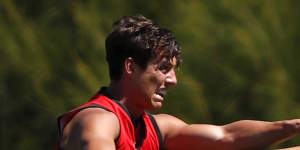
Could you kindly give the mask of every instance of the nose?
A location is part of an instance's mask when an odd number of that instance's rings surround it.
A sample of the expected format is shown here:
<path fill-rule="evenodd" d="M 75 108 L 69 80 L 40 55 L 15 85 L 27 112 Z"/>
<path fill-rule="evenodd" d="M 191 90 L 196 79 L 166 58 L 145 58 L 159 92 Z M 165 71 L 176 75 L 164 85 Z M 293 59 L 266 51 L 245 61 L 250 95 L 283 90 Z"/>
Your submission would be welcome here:
<path fill-rule="evenodd" d="M 166 80 L 165 81 L 167 85 L 176 85 L 177 83 L 177 79 L 176 74 L 174 69 L 171 69 L 167 74 Z"/>

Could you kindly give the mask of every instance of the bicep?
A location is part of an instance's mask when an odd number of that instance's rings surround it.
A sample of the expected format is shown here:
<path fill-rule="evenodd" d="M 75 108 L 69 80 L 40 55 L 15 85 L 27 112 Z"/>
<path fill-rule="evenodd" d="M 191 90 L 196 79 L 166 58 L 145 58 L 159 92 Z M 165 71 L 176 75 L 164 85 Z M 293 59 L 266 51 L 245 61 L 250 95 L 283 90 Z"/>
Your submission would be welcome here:
<path fill-rule="evenodd" d="M 67 135 L 68 139 L 67 146 L 65 147 L 73 147 L 77 144 L 76 149 L 89 150 L 115 150 L 115 145 L 114 141 L 119 133 L 119 123 L 117 117 L 113 113 L 103 110 L 96 108 L 91 109 L 85 110 L 74 117 L 70 126 L 70 131 Z"/>
<path fill-rule="evenodd" d="M 221 149 L 225 147 L 222 147 L 222 141 L 224 138 L 224 128 L 223 126 L 219 126 L 204 124 L 197 124 L 189 125 L 177 118 L 166 114 L 159 114 L 161 115 L 156 115 L 154 116 L 157 121 L 159 127 L 164 138 L 164 148 L 174 150 L 179 149 L 177 150 L 184 149 Z"/>
<path fill-rule="evenodd" d="M 187 125 L 182 128 L 178 131 L 171 138 L 170 136 L 168 140 L 166 140 L 166 147 L 168 147 L 168 149 L 191 149 L 189 150 L 196 149 L 221 149 L 226 147 L 222 147 L 222 140 L 224 136 L 223 128 L 219 126 L 202 124 L 195 124 L 193 125 Z"/>
<path fill-rule="evenodd" d="M 95 138 L 86 140 L 82 140 L 81 146 L 80 146 L 82 150 L 115 150 L 115 145 L 113 140 L 108 138 L 102 137 L 98 137 L 100 138 Z"/>
<path fill-rule="evenodd" d="M 217 142 L 222 138 L 223 134 L 223 129 L 221 126 L 207 125 L 203 125 L 199 124 L 195 125 L 189 125 L 184 122 L 176 117 L 165 114 L 159 114 L 161 115 L 156 115 L 154 116 L 157 121 L 157 123 L 162 134 L 164 143 L 164 147 L 167 149 L 175 150 L 186 149 L 212 149 L 216 142 Z"/>

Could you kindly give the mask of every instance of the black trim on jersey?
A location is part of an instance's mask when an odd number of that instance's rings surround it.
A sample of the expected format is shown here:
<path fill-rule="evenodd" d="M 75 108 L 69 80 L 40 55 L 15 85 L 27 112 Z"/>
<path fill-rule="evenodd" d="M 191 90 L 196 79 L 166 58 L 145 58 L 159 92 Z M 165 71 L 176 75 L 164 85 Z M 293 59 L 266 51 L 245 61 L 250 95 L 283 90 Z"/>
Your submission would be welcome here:
<path fill-rule="evenodd" d="M 111 111 L 103 106 L 98 104 L 93 103 L 85 107 L 83 107 L 77 110 L 76 114 L 75 115 L 81 111 L 88 108 L 101 108 L 107 111 L 111 112 Z M 60 138 L 62 135 L 62 133 L 60 125 L 60 121 L 63 116 L 67 114 L 67 113 L 63 115 L 61 115 L 58 119 L 58 127 Z M 119 139 L 120 133 L 117 138 L 116 137 L 115 141 L 116 143 Z"/>
<path fill-rule="evenodd" d="M 107 87 L 102 87 L 99 92 L 99 93 L 104 95 L 105 96 L 109 98 L 113 101 L 117 103 L 127 114 L 130 118 L 132 123 L 133 123 L 134 127 L 137 127 L 137 125 L 142 119 L 142 117 L 137 119 L 134 119 L 134 118 L 127 108 L 117 100 L 111 95 L 107 92 Z"/>
<path fill-rule="evenodd" d="M 158 137 L 159 141 L 159 149 L 163 149 L 163 142 L 162 135 L 160 131 L 156 121 L 154 117 L 149 113 L 147 111 L 147 114 L 149 117 L 154 127 Z"/>
<path fill-rule="evenodd" d="M 77 113 L 83 110 L 83 109 L 90 108 L 101 108 L 107 111 L 111 112 L 111 111 L 104 107 L 100 105 L 96 104 L 93 104 L 89 105 L 85 107 L 79 108 L 81 109 L 76 110 L 77 112 Z M 59 134 L 61 137 L 62 133 L 60 123 L 61 120 L 64 115 L 69 114 L 67 113 L 64 114 L 60 116 L 59 116 L 57 120 L 58 120 L 58 124 Z"/>
<path fill-rule="evenodd" d="M 57 123 L 58 127 L 59 137 L 63 136 L 62 135 L 61 126 L 60 125 L 60 121 L 63 115 L 59 116 L 57 119 L 57 121 L 58 125 Z"/>
<path fill-rule="evenodd" d="M 60 143 L 60 140 L 62 136 L 62 133 L 60 125 L 60 121 L 63 115 L 62 115 L 58 117 L 57 121 L 58 125 L 57 123 L 58 127 L 58 130 L 59 134 L 58 139 L 56 145 L 57 143 L 58 149 L 58 150 L 62 150 Z"/>
<path fill-rule="evenodd" d="M 127 114 L 130 118 L 132 123 L 134 126 L 135 127 L 137 127 L 139 123 L 143 123 L 144 127 L 145 128 L 145 124 L 144 120 L 143 120 L 142 116 L 135 120 L 127 108 L 117 100 L 111 95 L 107 92 L 107 87 L 102 87 L 98 93 L 102 94 L 118 104 Z M 155 129 L 156 133 L 158 137 L 159 143 L 159 149 L 163 149 L 163 141 L 161 133 L 155 119 L 154 118 L 150 113 L 146 112 L 146 113 L 149 117 Z M 141 146 L 145 138 L 145 135 L 140 144 L 139 142 L 139 146 Z M 145 130 L 145 134 L 146 132 L 146 128 Z"/>

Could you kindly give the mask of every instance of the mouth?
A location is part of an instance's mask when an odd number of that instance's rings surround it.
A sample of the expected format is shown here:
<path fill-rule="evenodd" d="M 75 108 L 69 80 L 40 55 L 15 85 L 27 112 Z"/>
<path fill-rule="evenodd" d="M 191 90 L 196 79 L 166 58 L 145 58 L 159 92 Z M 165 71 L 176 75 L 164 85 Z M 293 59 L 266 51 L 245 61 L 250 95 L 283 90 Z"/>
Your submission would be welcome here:
<path fill-rule="evenodd" d="M 167 92 L 166 90 L 158 90 L 158 91 L 154 93 L 155 97 L 156 97 L 161 100 L 163 100 Z"/>

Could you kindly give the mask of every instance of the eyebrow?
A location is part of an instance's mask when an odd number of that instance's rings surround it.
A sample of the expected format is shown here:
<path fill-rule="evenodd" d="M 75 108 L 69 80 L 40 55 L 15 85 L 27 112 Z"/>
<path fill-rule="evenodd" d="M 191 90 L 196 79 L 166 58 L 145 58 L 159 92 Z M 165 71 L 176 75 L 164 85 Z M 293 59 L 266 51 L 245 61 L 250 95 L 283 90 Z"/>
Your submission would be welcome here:
<path fill-rule="evenodd" d="M 159 66 L 164 65 L 166 67 L 174 68 L 172 67 L 176 68 L 177 67 L 177 63 L 175 64 L 171 63 L 170 59 L 169 61 L 167 60 L 163 60 L 162 62 L 158 64 Z"/>

